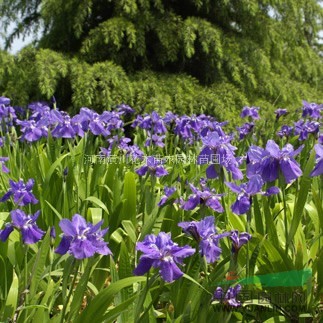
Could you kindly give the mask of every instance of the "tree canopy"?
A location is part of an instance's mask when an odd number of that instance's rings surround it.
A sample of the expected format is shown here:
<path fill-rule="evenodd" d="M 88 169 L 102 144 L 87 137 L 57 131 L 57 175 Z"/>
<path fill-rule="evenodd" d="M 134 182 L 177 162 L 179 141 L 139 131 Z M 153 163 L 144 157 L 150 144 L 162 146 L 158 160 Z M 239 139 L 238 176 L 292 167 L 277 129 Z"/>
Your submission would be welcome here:
<path fill-rule="evenodd" d="M 11 98 L 15 104 L 24 104 L 32 100 L 49 99 L 53 94 L 57 97 L 61 106 L 88 106 L 98 109 L 108 108 L 123 102 L 141 109 L 173 110 L 184 112 L 207 112 L 226 117 L 245 105 L 258 105 L 268 107 L 286 107 L 300 104 L 301 99 L 312 101 L 322 101 L 323 70 L 322 59 L 322 45 L 319 38 L 319 32 L 322 26 L 323 9 L 317 0 L 188 0 L 184 2 L 180 0 L 12 0 L 2 2 L 0 9 L 4 27 L 15 21 L 16 29 L 6 38 L 8 47 L 16 36 L 41 33 L 41 38 L 23 50 L 15 57 L 4 51 L 0 53 L 0 91 Z"/>

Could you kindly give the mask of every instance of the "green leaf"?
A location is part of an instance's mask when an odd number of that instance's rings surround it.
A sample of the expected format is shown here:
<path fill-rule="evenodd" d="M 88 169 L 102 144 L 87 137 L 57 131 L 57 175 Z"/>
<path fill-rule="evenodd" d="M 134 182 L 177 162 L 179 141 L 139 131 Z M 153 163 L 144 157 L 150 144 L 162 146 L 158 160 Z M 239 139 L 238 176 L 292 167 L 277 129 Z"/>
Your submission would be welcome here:
<path fill-rule="evenodd" d="M 136 277 L 129 277 L 110 284 L 106 289 L 102 291 L 95 297 L 84 311 L 80 315 L 75 322 L 77 323 L 90 322 L 95 318 L 95 322 L 99 323 L 103 321 L 104 315 L 110 305 L 113 301 L 116 294 L 124 288 L 128 287 L 134 284 L 146 281 L 146 277 L 140 276 Z"/>
<path fill-rule="evenodd" d="M 102 321 L 107 322 L 112 322 L 126 311 L 128 311 L 129 306 L 132 305 L 135 300 L 138 296 L 137 294 L 136 294 L 122 303 L 110 310 L 109 310 L 107 314 L 106 314 L 102 317 Z M 128 321 L 123 321 L 126 322 Z"/>
<path fill-rule="evenodd" d="M 52 204 L 50 203 L 46 200 L 45 201 L 52 210 L 60 220 L 62 219 L 62 215 L 56 210 L 54 206 L 50 205 Z"/>
<path fill-rule="evenodd" d="M 53 173 L 55 170 L 68 155 L 70 155 L 70 153 L 66 153 L 58 158 L 51 166 L 46 175 L 44 185 L 47 186 L 49 185 L 49 182 Z"/>
<path fill-rule="evenodd" d="M 77 285 L 76 289 L 73 294 L 73 297 L 72 302 L 70 308 L 70 312 L 68 317 L 67 322 L 74 322 L 76 314 L 80 309 L 84 294 L 87 288 L 87 283 L 88 285 L 89 278 L 96 265 L 100 259 L 101 258 L 91 258 L 90 260 L 89 258 L 87 265 L 83 274 Z"/>
<path fill-rule="evenodd" d="M 31 275 L 30 294 L 30 298 L 32 299 L 37 291 L 37 288 L 42 278 L 42 274 L 43 274 L 46 261 L 48 254 L 50 251 L 50 230 L 49 228 L 43 240 L 37 255 L 36 260 L 33 266 L 32 277 Z"/>
<path fill-rule="evenodd" d="M 137 239 L 136 234 L 136 230 L 133 224 L 130 220 L 124 220 L 122 221 L 122 225 L 124 228 L 125 232 L 126 232 L 133 243 L 136 243 Z"/>
<path fill-rule="evenodd" d="M 101 200 L 94 196 L 90 196 L 90 197 L 85 198 L 85 201 L 89 201 L 103 209 L 109 216 L 109 212 L 106 206 Z"/>
<path fill-rule="evenodd" d="M 289 245 L 293 239 L 294 236 L 301 222 L 301 218 L 304 211 L 304 207 L 307 200 L 308 193 L 310 189 L 312 181 L 310 174 L 314 166 L 316 153 L 314 149 L 313 149 L 310 156 L 305 168 L 303 175 L 300 182 L 300 188 L 298 192 L 297 200 L 295 206 L 293 215 L 287 240 L 287 244 Z"/>
<path fill-rule="evenodd" d="M 4 309 L 3 319 L 6 321 L 7 319 L 12 318 L 16 310 L 18 302 L 18 290 L 19 282 L 18 277 L 14 271 L 13 272 L 13 278 L 12 282 L 6 301 Z"/>
<path fill-rule="evenodd" d="M 136 224 L 136 199 L 137 195 L 136 190 L 136 184 L 135 177 L 134 173 L 130 172 L 125 173 L 124 185 L 123 196 L 124 202 L 122 212 L 122 219 L 126 220 L 130 220 L 133 224 Z"/>

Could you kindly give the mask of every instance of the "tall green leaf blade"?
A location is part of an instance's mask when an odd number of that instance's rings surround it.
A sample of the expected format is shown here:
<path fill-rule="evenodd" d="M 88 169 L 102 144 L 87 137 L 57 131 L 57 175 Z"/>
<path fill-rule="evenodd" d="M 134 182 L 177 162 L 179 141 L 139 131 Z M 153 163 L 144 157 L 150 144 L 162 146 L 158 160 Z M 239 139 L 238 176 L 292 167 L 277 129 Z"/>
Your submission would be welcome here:
<path fill-rule="evenodd" d="M 116 294 L 124 288 L 131 286 L 136 283 L 138 283 L 146 281 L 146 277 L 141 276 L 137 277 L 129 277 L 115 282 L 110 284 L 107 288 L 100 292 L 91 302 L 88 306 L 75 321 L 76 323 L 91 322 L 95 318 L 96 323 L 102 322 L 105 313 L 110 305 L 113 301 Z"/>
<path fill-rule="evenodd" d="M 70 308 L 70 311 L 67 322 L 73 322 L 75 319 L 76 315 L 80 308 L 83 298 L 85 292 L 87 288 L 88 281 L 91 274 L 99 260 L 99 258 L 95 259 L 96 258 L 90 258 L 88 262 L 84 272 L 80 280 L 77 285 L 76 289 L 73 294 L 73 297 Z"/>
<path fill-rule="evenodd" d="M 315 161 L 315 156 L 316 154 L 314 149 L 313 149 L 310 156 L 305 168 L 303 175 L 300 182 L 300 188 L 298 192 L 297 200 L 295 206 L 293 215 L 287 240 L 287 244 L 289 245 L 293 239 L 298 227 L 301 222 L 301 218 L 304 211 L 304 207 L 307 200 L 308 193 L 310 189 L 312 181 L 310 175 L 310 174 L 313 169 Z"/>
<path fill-rule="evenodd" d="M 124 184 L 123 197 L 124 201 L 122 213 L 122 219 L 126 220 L 130 220 L 134 225 L 136 222 L 136 195 L 137 197 L 136 188 L 136 184 L 135 177 L 134 173 L 128 171 L 125 175 Z"/>
<path fill-rule="evenodd" d="M 3 319 L 6 321 L 9 319 L 13 318 L 15 312 L 17 308 L 18 302 L 18 293 L 19 281 L 18 277 L 14 271 L 13 273 L 13 278 L 11 286 L 8 293 L 4 309 Z"/>
<path fill-rule="evenodd" d="M 94 196 L 90 196 L 85 199 L 85 201 L 89 201 L 103 209 L 109 216 L 109 212 L 106 206 L 101 200 Z"/>
<path fill-rule="evenodd" d="M 37 290 L 38 285 L 41 280 L 48 254 L 50 251 L 50 229 L 49 229 L 46 234 L 43 240 L 37 255 L 36 260 L 33 267 L 32 277 L 30 287 L 30 295 L 31 299 L 34 297 Z"/>

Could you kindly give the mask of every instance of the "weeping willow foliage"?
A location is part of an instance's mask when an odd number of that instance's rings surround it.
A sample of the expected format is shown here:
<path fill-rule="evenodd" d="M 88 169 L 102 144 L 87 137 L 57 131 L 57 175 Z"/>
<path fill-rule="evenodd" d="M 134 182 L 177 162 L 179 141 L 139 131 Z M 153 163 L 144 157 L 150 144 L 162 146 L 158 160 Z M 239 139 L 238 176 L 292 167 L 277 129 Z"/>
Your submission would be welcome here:
<path fill-rule="evenodd" d="M 322 47 L 319 37 L 319 32 L 322 26 L 322 8 L 317 0 L 186 0 L 152 0 L 6 0 L 0 6 L 4 28 L 14 21 L 17 26 L 5 41 L 9 48 L 15 37 L 30 34 L 42 34 L 34 43 L 13 56 L 4 51 L 0 52 L 0 91 L 13 99 L 14 104 L 24 104 L 32 100 L 49 99 L 54 94 L 63 108 L 86 106 L 101 110 L 123 102 L 141 110 L 169 110 L 188 113 L 208 112 L 225 118 L 235 116 L 242 105 L 259 105 L 268 108 L 299 106 L 302 98 L 311 101 L 322 101 L 323 70 L 322 57 Z"/>

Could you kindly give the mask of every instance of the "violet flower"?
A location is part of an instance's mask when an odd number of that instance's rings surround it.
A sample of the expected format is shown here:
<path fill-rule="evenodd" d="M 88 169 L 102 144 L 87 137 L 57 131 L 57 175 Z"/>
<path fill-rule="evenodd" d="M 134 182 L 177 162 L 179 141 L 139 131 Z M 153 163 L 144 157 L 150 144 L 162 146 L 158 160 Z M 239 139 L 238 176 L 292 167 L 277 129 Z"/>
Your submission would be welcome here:
<path fill-rule="evenodd" d="M 0 99 L 0 105 L 9 105 L 10 103 L 10 99 L 6 97 L 1 96 Z"/>
<path fill-rule="evenodd" d="M 181 227 L 186 234 L 190 234 L 199 244 L 199 252 L 201 256 L 205 256 L 207 263 L 213 263 L 219 259 L 222 251 L 219 245 L 219 240 L 222 238 L 230 235 L 230 231 L 222 234 L 216 234 L 216 229 L 214 223 L 214 216 L 208 216 L 200 221 L 182 222 L 178 223 L 178 226 Z"/>
<path fill-rule="evenodd" d="M 195 253 L 196 250 L 187 245 L 182 247 L 172 241 L 170 236 L 164 232 L 161 232 L 156 236 L 152 234 L 146 236 L 143 242 L 137 242 L 136 246 L 136 250 L 142 251 L 143 253 L 140 257 L 138 266 L 134 269 L 133 273 L 136 275 L 143 275 L 149 271 L 151 267 L 158 268 L 161 276 L 166 282 L 172 282 L 182 277 L 183 273 L 176 264 L 183 264 L 183 259 L 190 256 Z"/>
<path fill-rule="evenodd" d="M 165 145 L 166 144 L 162 141 L 164 140 L 166 136 L 164 135 L 161 136 L 154 134 L 150 137 L 152 138 L 148 138 L 145 143 L 145 146 L 150 146 L 152 145 L 157 146 L 163 148 Z"/>
<path fill-rule="evenodd" d="M 302 141 L 307 139 L 309 134 L 318 134 L 320 126 L 320 123 L 316 121 L 312 121 L 308 120 L 305 121 L 302 119 L 294 123 L 295 124 L 294 131 L 296 135 L 299 135 L 299 140 L 301 140 Z"/>
<path fill-rule="evenodd" d="M 287 144 L 280 150 L 279 146 L 272 140 L 268 140 L 266 145 L 266 149 L 261 148 L 256 146 L 251 146 L 247 154 L 247 176 L 249 177 L 255 174 L 260 174 L 265 182 L 270 182 L 276 180 L 279 176 L 279 172 L 281 171 L 285 179 L 286 183 L 289 183 L 297 178 L 302 175 L 302 171 L 299 165 L 294 158 L 294 157 L 300 153 L 303 148 L 303 144 L 296 151 L 291 144 Z"/>
<path fill-rule="evenodd" d="M 321 111 L 323 110 L 323 106 L 321 103 L 321 105 L 314 103 L 310 103 L 306 101 L 302 101 L 303 105 L 302 112 L 302 117 L 309 117 L 318 119 L 321 118 Z"/>
<path fill-rule="evenodd" d="M 238 185 L 234 183 L 226 182 L 225 183 L 233 192 L 237 193 L 237 198 L 233 205 L 231 206 L 232 212 L 238 215 L 244 214 L 248 212 L 251 206 L 252 200 L 252 195 L 260 194 L 268 196 L 279 193 L 279 188 L 275 187 L 275 186 L 270 188 L 265 192 L 261 191 L 263 184 L 264 186 L 264 182 L 261 177 L 261 176 L 256 174 L 250 177 L 249 182 Z"/>
<path fill-rule="evenodd" d="M 94 225 L 91 223 L 87 223 L 83 217 L 79 214 L 75 214 L 72 219 L 72 222 L 68 219 L 62 219 L 59 224 L 59 225 L 63 232 L 62 240 L 61 241 L 55 252 L 63 255 L 68 252 L 73 255 L 77 259 L 82 259 L 92 257 L 96 253 L 103 255 L 112 255 L 111 251 L 108 247 L 106 242 L 103 240 L 103 236 L 108 232 L 108 228 L 100 230 L 103 220 Z"/>
<path fill-rule="evenodd" d="M 134 114 L 135 112 L 135 110 L 128 105 L 123 103 L 117 106 L 117 111 L 121 114 Z"/>
<path fill-rule="evenodd" d="M 230 238 L 232 241 L 232 253 L 237 253 L 244 244 L 248 243 L 248 242 L 252 237 L 249 233 L 245 232 L 243 232 L 239 233 L 238 230 L 233 230 L 231 233 Z"/>
<path fill-rule="evenodd" d="M 51 113 L 53 116 L 54 114 L 56 119 L 57 117 L 58 123 L 56 126 L 52 131 L 52 136 L 58 138 L 74 138 L 78 132 L 74 125 L 73 125 L 71 117 L 65 112 L 64 111 L 52 110 Z"/>
<path fill-rule="evenodd" d="M 158 206 L 163 206 L 174 193 L 175 193 L 176 189 L 175 187 L 171 187 L 165 186 L 164 189 L 164 194 L 161 198 L 161 199 L 158 204 Z"/>
<path fill-rule="evenodd" d="M 288 109 L 282 109 L 280 108 L 275 111 L 276 116 L 276 120 L 277 120 L 282 116 L 286 115 L 288 113 L 287 110 Z"/>
<path fill-rule="evenodd" d="M 43 126 L 39 124 L 41 122 L 37 122 L 34 120 L 29 120 L 23 121 L 17 120 L 16 123 L 22 127 L 20 129 L 22 133 L 21 140 L 25 140 L 29 142 L 32 142 L 37 141 L 42 137 L 47 137 L 48 133 L 48 128 L 47 126 Z"/>
<path fill-rule="evenodd" d="M 141 176 L 144 176 L 147 172 L 154 176 L 159 177 L 160 177 L 164 176 L 168 174 L 168 171 L 162 166 L 163 162 L 163 161 L 158 158 L 156 158 L 153 156 L 148 156 L 146 159 L 146 165 L 143 166 L 136 170 L 136 173 Z"/>
<path fill-rule="evenodd" d="M 6 223 L 4 230 L 0 230 L 0 239 L 4 242 L 7 240 L 10 234 L 13 230 L 15 228 L 21 231 L 23 243 L 28 244 L 32 244 L 38 242 L 43 236 L 45 232 L 40 229 L 35 223 L 41 211 L 37 211 L 34 215 L 26 215 L 24 211 L 18 209 L 10 212 L 12 223 Z"/>
<path fill-rule="evenodd" d="M 43 102 L 34 102 L 30 104 L 29 103 L 28 107 L 32 112 L 31 119 L 37 122 L 38 121 L 41 119 L 43 119 L 44 116 L 48 117 L 50 114 L 50 108 L 47 103 Z"/>
<path fill-rule="evenodd" d="M 221 194 L 216 194 L 214 189 L 211 190 L 205 186 L 202 187 L 202 190 L 197 189 L 194 185 L 190 184 L 189 185 L 190 187 L 193 193 L 193 194 L 189 196 L 188 200 L 185 203 L 182 208 L 185 210 L 192 210 L 196 207 L 201 204 L 206 206 L 209 207 L 215 211 L 219 213 L 223 213 L 223 208 L 219 200 L 221 196 Z"/>
<path fill-rule="evenodd" d="M 17 182 L 10 180 L 9 181 L 10 188 L 8 192 L 0 199 L 0 202 L 3 202 L 7 201 L 13 194 L 14 199 L 14 203 L 15 203 L 20 206 L 24 206 L 31 203 L 37 205 L 38 201 L 34 195 L 33 196 L 32 189 L 35 183 L 34 179 L 29 179 L 25 184 L 22 179 Z"/>
<path fill-rule="evenodd" d="M 222 288 L 221 287 L 217 287 L 216 291 L 215 291 L 213 296 L 213 300 L 217 300 L 220 301 L 226 305 L 229 305 L 233 307 L 238 307 L 241 305 L 240 301 L 239 301 L 236 299 L 241 290 L 241 285 L 239 284 L 233 287 L 229 287 L 226 293 L 224 295 L 224 292 Z"/>
<path fill-rule="evenodd" d="M 0 120 L 3 119 L 7 122 L 11 121 L 9 120 L 14 120 L 17 118 L 14 108 L 9 105 L 10 104 L 10 100 L 2 97 L 3 99 L 4 100 L 0 101 Z M 2 102 L 4 103 L 1 103 Z"/>
<path fill-rule="evenodd" d="M 239 139 L 241 140 L 247 136 L 252 130 L 254 127 L 254 123 L 248 123 L 248 122 L 244 124 L 240 127 L 236 127 L 236 128 L 238 131 L 239 135 Z"/>
<path fill-rule="evenodd" d="M 237 148 L 230 144 L 232 137 L 226 135 L 220 136 L 215 130 L 214 132 L 210 132 L 204 137 L 202 137 L 202 141 L 204 145 L 203 148 L 198 157 L 198 164 L 211 164 L 206 170 L 206 174 L 207 178 L 215 178 L 219 176 L 215 168 L 215 164 L 225 167 L 227 171 L 232 173 L 233 179 L 242 179 L 243 175 L 241 171 L 238 166 L 238 163 L 234 155 L 234 152 Z"/>
<path fill-rule="evenodd" d="M 163 134 L 167 132 L 167 130 L 164 121 L 159 115 L 157 112 L 153 111 L 151 114 L 147 114 L 139 119 L 137 117 L 137 121 L 134 125 L 138 124 L 140 128 L 144 129 L 154 134 Z"/>
<path fill-rule="evenodd" d="M 318 136 L 318 143 L 322 145 L 323 145 L 323 133 L 320 133 Z"/>
<path fill-rule="evenodd" d="M 318 176 L 323 174 L 323 145 L 321 144 L 316 144 L 314 147 L 314 148 L 316 152 L 316 164 L 313 170 L 310 175 L 311 177 Z"/>
<path fill-rule="evenodd" d="M 291 136 L 293 129 L 294 128 L 287 125 L 283 125 L 282 127 L 281 125 L 281 129 L 277 132 L 277 135 L 281 138 L 286 137 L 287 139 L 290 135 Z"/>
<path fill-rule="evenodd" d="M 244 106 L 240 115 L 240 117 L 244 118 L 246 117 L 250 117 L 254 120 L 260 119 L 258 112 L 260 108 L 252 106 L 252 107 Z"/>
<path fill-rule="evenodd" d="M 126 153 L 126 157 L 131 158 L 133 162 L 134 161 L 139 160 L 143 160 L 144 158 L 144 153 L 140 150 L 139 146 L 135 145 L 128 145 L 124 150 Z"/>
<path fill-rule="evenodd" d="M 5 164 L 5 162 L 6 162 L 10 159 L 7 157 L 0 157 L 0 164 L 2 172 L 7 173 L 9 173 L 9 170 Z"/>

